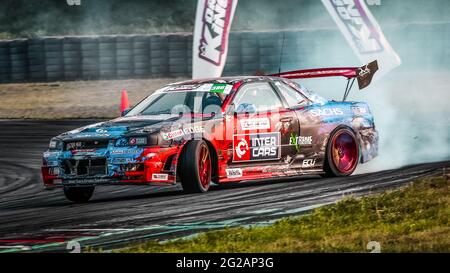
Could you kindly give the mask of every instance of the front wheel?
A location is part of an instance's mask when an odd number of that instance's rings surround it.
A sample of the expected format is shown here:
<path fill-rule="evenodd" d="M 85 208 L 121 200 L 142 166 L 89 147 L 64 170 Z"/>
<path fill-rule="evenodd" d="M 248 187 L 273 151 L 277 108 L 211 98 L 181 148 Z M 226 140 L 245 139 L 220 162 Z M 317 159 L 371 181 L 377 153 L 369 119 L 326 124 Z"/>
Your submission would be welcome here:
<path fill-rule="evenodd" d="M 89 201 L 93 194 L 95 189 L 95 187 L 91 186 L 87 187 L 64 187 L 64 193 L 67 199 L 73 202 L 77 203 L 81 203 Z"/>
<path fill-rule="evenodd" d="M 194 140 L 188 143 L 187 143 L 184 151 L 182 155 L 180 174 L 182 186 L 184 191 L 190 193 L 199 193 L 208 191 L 211 183 L 212 164 L 210 152 L 208 146 L 204 140 Z"/>
<path fill-rule="evenodd" d="M 325 176 L 331 177 L 336 176 L 348 176 L 352 174 L 356 168 L 359 160 L 359 146 L 355 134 L 349 129 L 344 127 L 338 129 L 331 135 L 327 146 L 325 163 L 324 166 Z"/>

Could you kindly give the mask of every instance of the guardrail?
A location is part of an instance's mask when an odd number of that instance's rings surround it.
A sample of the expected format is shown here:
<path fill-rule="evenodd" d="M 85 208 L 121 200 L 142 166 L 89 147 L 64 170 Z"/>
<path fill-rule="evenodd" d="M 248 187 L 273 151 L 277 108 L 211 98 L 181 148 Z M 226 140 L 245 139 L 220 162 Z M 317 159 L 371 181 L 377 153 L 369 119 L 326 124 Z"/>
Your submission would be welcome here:
<path fill-rule="evenodd" d="M 162 77 L 190 77 L 192 69 L 192 34 L 150 35 L 50 37 L 0 41 L 0 83 L 75 80 L 114 79 Z M 338 29 L 321 29 L 272 32 L 234 32 L 230 34 L 228 59 L 223 75 L 253 74 L 257 71 L 276 72 L 281 58 L 283 70 L 322 66 L 347 65 L 355 65 L 359 64 Z M 420 24 L 385 28 L 385 34 L 402 59 L 404 67 L 425 69 L 427 68 L 450 69 L 450 23 L 442 24 Z M 285 40 L 282 55 L 281 50 L 283 35 Z M 436 33 L 442 33 L 437 40 Z"/>

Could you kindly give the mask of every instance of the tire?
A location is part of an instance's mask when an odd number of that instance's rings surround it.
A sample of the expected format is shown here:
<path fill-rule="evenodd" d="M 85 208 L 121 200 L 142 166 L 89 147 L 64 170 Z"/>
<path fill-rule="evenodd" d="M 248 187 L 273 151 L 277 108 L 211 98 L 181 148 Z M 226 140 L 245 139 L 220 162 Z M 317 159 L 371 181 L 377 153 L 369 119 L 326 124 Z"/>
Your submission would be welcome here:
<path fill-rule="evenodd" d="M 360 151 L 358 142 L 354 132 L 350 129 L 346 127 L 338 127 L 331 135 L 328 141 L 326 152 L 326 156 L 324 166 L 325 177 L 331 177 L 348 176 L 352 174 L 356 168 L 358 164 L 360 157 Z"/>
<path fill-rule="evenodd" d="M 89 201 L 92 196 L 94 192 L 95 188 L 94 186 L 91 186 L 87 187 L 64 187 L 64 193 L 66 198 L 71 201 L 77 203 L 81 203 Z"/>
<path fill-rule="evenodd" d="M 202 193 L 208 191 L 211 183 L 212 165 L 211 155 L 207 143 L 202 140 L 193 140 L 187 144 L 183 153 L 182 154 L 181 162 L 179 172 L 183 189 L 186 193 Z"/>

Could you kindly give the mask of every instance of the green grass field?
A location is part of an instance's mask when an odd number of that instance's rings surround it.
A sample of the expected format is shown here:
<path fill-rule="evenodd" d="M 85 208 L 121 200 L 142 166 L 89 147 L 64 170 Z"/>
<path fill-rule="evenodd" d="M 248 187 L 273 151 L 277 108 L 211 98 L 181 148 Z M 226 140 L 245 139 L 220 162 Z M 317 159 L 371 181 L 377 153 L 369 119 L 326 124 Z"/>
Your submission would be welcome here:
<path fill-rule="evenodd" d="M 118 252 L 367 252 L 367 242 L 376 241 L 380 243 L 382 252 L 450 252 L 450 200 L 449 181 L 448 177 L 440 176 L 418 180 L 404 188 L 372 196 L 360 198 L 349 198 L 335 204 L 316 209 L 307 215 L 287 218 L 281 220 L 270 226 L 264 227 L 240 228 L 231 228 L 219 231 L 214 231 L 203 233 L 193 238 L 176 240 L 163 243 L 151 241 L 118 250 Z"/>

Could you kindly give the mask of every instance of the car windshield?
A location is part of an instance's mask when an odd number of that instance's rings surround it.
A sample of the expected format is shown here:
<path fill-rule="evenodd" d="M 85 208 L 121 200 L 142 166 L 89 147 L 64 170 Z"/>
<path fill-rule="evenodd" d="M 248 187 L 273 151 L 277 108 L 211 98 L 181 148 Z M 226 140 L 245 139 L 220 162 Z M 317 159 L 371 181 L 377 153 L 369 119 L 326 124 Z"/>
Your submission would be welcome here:
<path fill-rule="evenodd" d="M 201 114 L 208 114 L 220 112 L 224 96 L 223 97 L 223 92 L 214 92 L 210 91 L 211 83 L 207 88 L 203 88 L 203 84 L 200 88 L 197 84 L 196 89 L 191 87 L 183 89 L 181 86 L 170 86 L 156 91 L 151 95 L 146 98 L 133 108 L 126 116 L 147 115 L 177 115 L 190 113 Z"/>

